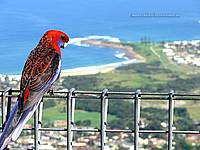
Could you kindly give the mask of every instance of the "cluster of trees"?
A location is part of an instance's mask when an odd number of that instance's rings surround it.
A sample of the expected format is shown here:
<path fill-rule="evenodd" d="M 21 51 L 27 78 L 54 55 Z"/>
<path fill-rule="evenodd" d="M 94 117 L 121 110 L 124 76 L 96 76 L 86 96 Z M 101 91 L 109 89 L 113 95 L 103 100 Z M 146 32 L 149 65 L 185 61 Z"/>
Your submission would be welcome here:
<path fill-rule="evenodd" d="M 79 120 L 74 123 L 78 126 L 87 126 L 87 127 L 91 125 L 91 120 L 82 120 L 84 121 Z"/>
<path fill-rule="evenodd" d="M 148 64 L 143 63 L 139 63 L 137 64 L 124 66 L 117 68 L 117 70 L 122 71 L 126 71 L 126 72 L 130 71 L 142 74 L 147 74 L 149 75 L 157 73 L 172 73 L 172 71 L 168 69 L 163 68 L 159 68 L 159 67 L 161 64 L 161 62 L 159 61 L 156 61 L 152 62 Z"/>
<path fill-rule="evenodd" d="M 91 90 L 91 88 L 94 90 L 96 90 L 100 81 L 100 79 L 95 75 L 89 75 L 87 76 L 72 76 L 66 77 L 62 83 L 63 87 L 68 88 L 72 88 L 84 90 Z"/>
<path fill-rule="evenodd" d="M 197 88 L 199 87 L 200 80 L 200 76 L 198 75 L 194 75 L 196 76 L 192 76 L 189 78 L 184 79 L 179 77 L 176 77 L 176 79 L 172 80 L 169 81 L 166 86 L 171 87 L 173 87 L 173 89 L 177 89 L 177 91 L 187 92 Z"/>
<path fill-rule="evenodd" d="M 44 99 L 44 103 L 43 108 L 45 109 L 56 106 L 57 103 L 56 103 L 55 99 Z"/>

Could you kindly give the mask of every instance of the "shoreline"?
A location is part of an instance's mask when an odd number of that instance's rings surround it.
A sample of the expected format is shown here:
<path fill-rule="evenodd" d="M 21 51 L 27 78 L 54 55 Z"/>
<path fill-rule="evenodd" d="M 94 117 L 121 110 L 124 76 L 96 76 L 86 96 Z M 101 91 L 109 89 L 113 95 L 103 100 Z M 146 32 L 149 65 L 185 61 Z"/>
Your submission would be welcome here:
<path fill-rule="evenodd" d="M 101 73 L 106 73 L 114 70 L 118 67 L 130 64 L 137 63 L 142 63 L 146 61 L 145 58 L 136 52 L 134 51 L 133 47 L 127 45 L 123 45 L 123 44 L 119 42 L 103 41 L 99 39 L 82 39 L 84 40 L 80 40 L 80 44 L 91 46 L 99 47 L 103 47 L 117 49 L 123 50 L 125 54 L 125 57 L 129 59 L 119 62 L 102 65 L 91 66 L 75 68 L 71 69 L 66 69 L 62 70 L 61 75 L 61 77 L 72 76 L 85 75 L 89 75 Z"/>
<path fill-rule="evenodd" d="M 113 63 L 102 65 L 93 66 L 81 67 L 70 69 L 65 69 L 61 71 L 61 76 L 60 74 L 61 79 L 63 77 L 71 76 L 88 75 L 92 75 L 100 73 L 106 73 L 114 70 L 118 67 L 120 67 L 126 65 L 135 63 L 139 63 L 136 59 L 133 59 L 125 61 L 114 63 Z"/>
<path fill-rule="evenodd" d="M 100 73 L 106 73 L 114 70 L 118 67 L 119 67 L 130 64 L 137 63 L 141 63 L 137 60 L 135 59 L 131 59 L 129 60 L 128 60 L 120 62 L 112 63 L 103 65 L 89 66 L 85 67 L 81 67 L 69 69 L 62 69 L 61 72 L 60 76 L 61 78 L 64 77 L 71 76 L 88 75 L 92 75 Z M 5 78 L 7 75 L 10 79 L 14 79 L 19 80 L 21 79 L 21 74 L 0 74 L 0 78 Z"/>
<path fill-rule="evenodd" d="M 136 52 L 135 52 L 134 48 L 128 45 L 124 45 L 120 42 L 116 42 L 104 41 L 96 39 L 84 39 L 80 41 L 82 43 L 80 44 L 90 45 L 88 46 L 102 47 L 106 48 L 119 49 L 124 51 L 125 52 L 125 56 L 131 60 L 132 59 L 136 59 L 140 62 L 142 63 L 145 62 L 145 58 Z"/>

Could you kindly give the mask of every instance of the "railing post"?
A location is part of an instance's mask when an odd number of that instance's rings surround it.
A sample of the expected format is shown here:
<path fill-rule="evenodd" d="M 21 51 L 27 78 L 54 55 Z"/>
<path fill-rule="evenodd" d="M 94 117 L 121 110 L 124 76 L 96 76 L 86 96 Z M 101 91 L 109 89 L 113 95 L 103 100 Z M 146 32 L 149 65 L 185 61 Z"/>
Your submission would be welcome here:
<path fill-rule="evenodd" d="M 101 130 L 100 134 L 101 134 L 100 144 L 101 150 L 104 150 L 105 148 L 106 133 L 107 119 L 108 102 L 108 97 L 107 99 L 108 94 L 108 90 L 106 89 L 105 88 L 102 92 L 101 97 Z"/>
<path fill-rule="evenodd" d="M 38 137 L 39 134 L 39 129 L 38 131 L 39 126 L 38 121 L 39 123 L 38 118 L 38 108 L 37 108 L 34 114 L 34 149 L 37 150 L 39 149 L 39 140 L 38 142 L 39 136 Z"/>
<path fill-rule="evenodd" d="M 10 89 L 11 88 L 7 88 L 2 94 L 1 108 L 2 118 L 2 132 L 6 121 L 6 95 Z"/>
<path fill-rule="evenodd" d="M 168 101 L 169 99 L 169 103 L 168 106 L 169 104 L 168 113 L 168 150 L 172 150 L 172 142 L 173 138 L 173 134 L 172 130 L 173 132 L 172 126 L 173 128 L 173 122 L 174 108 L 174 102 L 173 98 L 174 96 L 174 92 L 172 89 L 169 94 Z"/>
<path fill-rule="evenodd" d="M 38 110 L 38 128 L 41 129 L 42 127 L 42 119 L 43 105 L 43 97 L 39 105 Z M 38 134 L 38 143 L 40 146 L 41 142 L 40 144 L 41 138 L 41 131 L 39 131 Z"/>
<path fill-rule="evenodd" d="M 7 113 L 6 106 L 6 95 L 9 91 L 9 94 L 12 94 L 12 89 L 11 88 L 7 88 L 4 92 L 3 91 L 1 96 L 2 98 L 1 104 L 2 110 L 1 108 L 2 112 L 2 132 L 4 127 L 4 126 L 8 117 L 9 117 Z M 8 109 L 9 109 L 10 112 L 10 109 L 11 105 L 10 107 L 11 103 L 11 97 L 7 99 L 10 101 L 9 103 L 9 106 L 7 105 L 8 106 L 7 109 Z"/>
<path fill-rule="evenodd" d="M 73 88 L 68 92 L 67 99 L 67 150 L 72 150 L 72 141 L 73 135 L 72 128 L 73 126 L 72 123 L 73 125 L 72 120 L 72 98 L 74 95 L 74 93 L 75 89 Z"/>
<path fill-rule="evenodd" d="M 5 112 L 5 103 L 4 96 L 4 92 L 2 92 L 1 97 L 1 107 L 2 121 L 2 132 L 3 130 L 3 125 L 6 119 Z"/>
<path fill-rule="evenodd" d="M 134 101 L 135 99 L 134 104 L 134 150 L 138 150 L 139 148 L 139 130 L 140 114 L 140 102 L 141 104 L 140 100 L 141 92 L 140 90 L 137 90 L 135 94 Z"/>
<path fill-rule="evenodd" d="M 71 128 L 72 130 L 74 126 L 74 122 L 75 110 L 75 103 L 76 105 L 75 100 L 76 100 L 74 96 L 75 96 L 75 92 L 74 94 L 75 89 L 71 89 L 72 91 L 71 96 L 72 94 L 71 101 L 71 115 L 70 113 L 71 117 Z M 73 131 L 71 131 L 71 135 L 70 140 L 71 138 L 71 142 L 72 144 L 73 136 Z"/>
<path fill-rule="evenodd" d="M 6 121 L 7 121 L 10 115 L 11 107 L 11 101 L 12 91 L 12 87 L 8 92 L 8 96 L 9 94 L 8 99 L 7 108 Z"/>

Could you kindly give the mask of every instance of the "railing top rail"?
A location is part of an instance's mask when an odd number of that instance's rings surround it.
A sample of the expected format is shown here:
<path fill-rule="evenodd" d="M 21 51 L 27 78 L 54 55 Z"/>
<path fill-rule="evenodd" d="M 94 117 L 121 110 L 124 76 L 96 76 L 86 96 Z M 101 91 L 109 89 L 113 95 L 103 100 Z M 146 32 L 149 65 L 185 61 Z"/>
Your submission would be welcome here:
<path fill-rule="evenodd" d="M 133 99 L 135 95 L 136 93 L 137 95 L 137 90 L 135 91 L 107 91 L 107 97 L 110 99 L 118 99 L 116 100 L 125 99 Z M 99 99 L 102 93 L 102 91 L 88 91 L 78 90 L 74 90 L 73 93 L 74 94 L 72 97 L 77 98 L 98 99 Z M 158 93 L 142 92 L 138 94 L 140 95 L 138 96 L 142 99 L 140 100 L 168 100 L 169 94 L 170 96 L 170 92 L 168 93 Z M 200 94 L 181 93 L 171 93 L 173 95 L 173 99 L 176 100 L 193 100 L 200 101 Z M 55 98 L 66 98 L 67 94 L 69 94 L 70 90 L 66 89 L 65 91 L 53 91 L 54 95 L 45 94 L 44 97 L 45 98 L 50 98 L 48 97 Z M 2 94 L 2 96 L 16 97 L 20 91 L 21 90 L 15 89 L 8 89 L 6 90 L 0 90 L 0 91 Z M 12 90 L 12 95 L 8 95 L 8 91 L 11 90 Z"/>

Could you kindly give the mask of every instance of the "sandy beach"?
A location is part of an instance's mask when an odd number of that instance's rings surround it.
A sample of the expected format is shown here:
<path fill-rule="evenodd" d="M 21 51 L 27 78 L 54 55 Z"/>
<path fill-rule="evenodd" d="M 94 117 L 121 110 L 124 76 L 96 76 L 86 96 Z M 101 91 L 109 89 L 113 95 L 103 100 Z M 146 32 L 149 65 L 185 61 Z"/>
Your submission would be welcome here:
<path fill-rule="evenodd" d="M 61 75 L 61 77 L 71 76 L 82 75 L 88 75 L 93 74 L 104 73 L 112 71 L 118 67 L 125 65 L 136 63 L 140 63 L 145 62 L 145 58 L 140 55 L 134 51 L 133 47 L 124 45 L 119 42 L 111 42 L 94 39 L 86 39 L 88 40 L 83 40 L 82 39 L 81 44 L 85 44 L 91 46 L 104 47 L 108 48 L 119 49 L 124 50 L 125 54 L 128 59 L 128 60 L 116 63 L 107 64 L 105 65 L 95 66 L 83 67 L 71 69 L 62 70 Z"/>
<path fill-rule="evenodd" d="M 83 67 L 71 69 L 62 70 L 61 73 L 61 77 L 71 76 L 82 75 L 89 75 L 93 74 L 104 73 L 112 71 L 118 67 L 125 65 L 126 65 L 134 63 L 139 63 L 136 59 L 132 59 L 130 60 L 129 60 L 121 62 L 108 64 L 104 65 L 96 66 Z"/>

